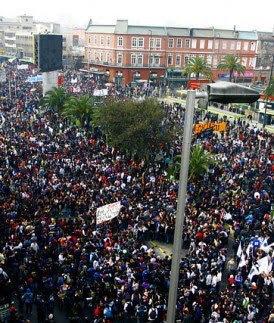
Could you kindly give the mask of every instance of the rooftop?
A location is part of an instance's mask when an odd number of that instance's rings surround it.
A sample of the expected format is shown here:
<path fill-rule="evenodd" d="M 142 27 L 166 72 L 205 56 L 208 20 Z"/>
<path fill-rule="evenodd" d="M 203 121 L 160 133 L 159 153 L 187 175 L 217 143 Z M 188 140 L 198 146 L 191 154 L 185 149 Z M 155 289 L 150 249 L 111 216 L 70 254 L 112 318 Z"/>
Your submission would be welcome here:
<path fill-rule="evenodd" d="M 92 23 L 92 20 L 90 20 L 88 25 L 86 31 L 92 33 L 112 33 L 117 34 L 140 35 L 165 36 L 184 37 L 200 37 L 207 38 L 217 37 L 227 39 L 234 39 L 257 40 L 258 38 L 257 31 L 243 31 L 223 29 L 207 28 L 192 28 L 157 26 L 130 25 L 128 25 L 128 20 L 117 20 L 116 25 L 96 25 Z"/>

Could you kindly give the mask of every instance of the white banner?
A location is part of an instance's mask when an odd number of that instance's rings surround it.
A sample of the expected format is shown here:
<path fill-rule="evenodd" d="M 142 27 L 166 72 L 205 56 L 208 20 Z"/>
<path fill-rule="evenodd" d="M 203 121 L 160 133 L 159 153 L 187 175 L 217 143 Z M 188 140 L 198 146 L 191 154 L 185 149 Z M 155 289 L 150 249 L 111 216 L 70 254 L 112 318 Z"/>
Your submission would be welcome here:
<path fill-rule="evenodd" d="M 28 69 L 28 65 L 26 64 L 20 64 L 22 65 L 17 65 L 17 69 L 20 70 L 24 70 Z"/>
<path fill-rule="evenodd" d="M 96 215 L 96 223 L 99 224 L 112 219 L 118 216 L 119 213 L 122 206 L 120 202 L 118 202 L 110 204 L 97 208 Z"/>
<path fill-rule="evenodd" d="M 108 94 L 108 89 L 100 89 L 102 90 L 95 89 L 93 93 L 94 96 L 107 96 Z"/>

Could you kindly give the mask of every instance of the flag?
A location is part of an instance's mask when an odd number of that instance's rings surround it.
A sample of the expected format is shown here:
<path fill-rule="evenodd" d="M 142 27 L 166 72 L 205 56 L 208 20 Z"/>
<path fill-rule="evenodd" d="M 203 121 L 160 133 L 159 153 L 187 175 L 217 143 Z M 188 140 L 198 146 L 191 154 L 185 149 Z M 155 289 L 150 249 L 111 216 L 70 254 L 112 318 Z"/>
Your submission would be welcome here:
<path fill-rule="evenodd" d="M 248 277 L 251 281 L 253 277 L 255 275 L 259 275 L 259 272 L 256 266 L 254 265 L 253 265 L 248 275 Z"/>
<path fill-rule="evenodd" d="M 245 258 L 246 258 L 244 254 L 242 253 L 240 261 L 238 267 L 238 269 L 241 268 L 247 264 L 245 263 L 247 263 Z"/>
<path fill-rule="evenodd" d="M 108 204 L 104 206 L 97 208 L 96 215 L 96 220 L 97 224 L 104 223 L 102 222 L 108 221 L 118 216 L 122 206 L 120 202 L 115 202 L 117 203 Z"/>
<path fill-rule="evenodd" d="M 241 242 L 240 242 L 237 252 L 237 257 L 240 258 L 241 258 L 241 256 L 243 252 L 241 244 Z"/>
<path fill-rule="evenodd" d="M 270 269 L 269 262 L 269 258 L 270 257 L 266 256 L 262 258 L 257 261 L 258 267 L 259 265 L 258 270 L 260 274 L 263 273 L 264 273 L 268 274 L 269 272 L 269 267 Z"/>

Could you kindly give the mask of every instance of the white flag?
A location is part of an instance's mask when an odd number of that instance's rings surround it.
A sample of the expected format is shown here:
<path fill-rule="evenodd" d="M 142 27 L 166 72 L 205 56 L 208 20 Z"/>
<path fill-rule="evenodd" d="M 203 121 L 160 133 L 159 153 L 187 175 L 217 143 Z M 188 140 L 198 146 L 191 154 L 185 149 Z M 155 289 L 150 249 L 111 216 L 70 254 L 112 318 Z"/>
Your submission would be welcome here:
<path fill-rule="evenodd" d="M 253 265 L 249 273 L 248 277 L 251 281 L 254 275 L 259 275 L 259 272 L 255 265 Z"/>
<path fill-rule="evenodd" d="M 266 256 L 262 258 L 257 261 L 257 263 L 259 266 L 258 270 L 260 274 L 264 272 L 264 273 L 268 274 L 269 272 L 269 267 L 270 269 L 269 262 L 269 258 L 270 257 Z"/>
<path fill-rule="evenodd" d="M 96 215 L 96 220 L 97 224 L 104 223 L 102 222 L 108 221 L 118 216 L 119 213 L 122 206 L 120 202 L 118 202 L 110 204 L 97 208 Z"/>
<path fill-rule="evenodd" d="M 240 261 L 238 267 L 238 269 L 241 268 L 247 264 L 246 258 L 244 254 L 242 253 Z"/>
<path fill-rule="evenodd" d="M 243 250 L 242 249 L 241 242 L 240 242 L 237 252 L 237 257 L 240 258 L 241 258 L 241 257 Z"/>

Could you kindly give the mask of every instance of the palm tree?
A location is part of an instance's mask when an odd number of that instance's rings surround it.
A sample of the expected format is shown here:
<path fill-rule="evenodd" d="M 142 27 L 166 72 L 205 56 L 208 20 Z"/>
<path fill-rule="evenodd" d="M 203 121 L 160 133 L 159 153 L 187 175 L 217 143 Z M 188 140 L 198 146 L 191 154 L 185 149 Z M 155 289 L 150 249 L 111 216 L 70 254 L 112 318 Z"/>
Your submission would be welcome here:
<path fill-rule="evenodd" d="M 210 67 L 209 67 L 205 58 L 198 56 L 196 56 L 189 61 L 185 69 L 185 73 L 188 75 L 194 73 L 196 77 L 196 79 L 199 79 L 200 75 L 202 74 L 208 77 L 211 73 Z"/>
<path fill-rule="evenodd" d="M 218 69 L 223 70 L 228 70 L 229 72 L 229 79 L 230 83 L 232 81 L 233 73 L 235 72 L 242 73 L 245 71 L 245 67 L 240 63 L 240 58 L 236 56 L 229 54 L 227 55 L 226 55 L 218 65 Z"/>
<path fill-rule="evenodd" d="M 62 112 L 62 115 L 67 118 L 71 121 L 80 126 L 83 127 L 86 123 L 89 124 L 92 118 L 93 112 L 94 103 L 93 98 L 87 95 L 83 95 L 85 96 L 80 96 L 79 98 L 75 97 L 72 97 L 65 103 L 64 108 Z"/>
<path fill-rule="evenodd" d="M 67 92 L 62 88 L 58 88 L 56 87 L 51 90 L 47 92 L 45 96 L 43 97 L 42 102 L 41 101 L 42 106 L 55 109 L 55 110 L 60 111 L 62 110 L 66 101 L 68 100 L 69 96 Z"/>
<path fill-rule="evenodd" d="M 215 160 L 214 156 L 209 152 L 204 149 L 201 145 L 196 145 L 192 148 L 191 153 L 189 167 L 189 179 L 192 180 L 196 180 L 198 179 L 208 172 L 210 166 L 214 165 L 216 161 Z M 171 176 L 176 179 L 179 179 L 181 157 L 182 156 L 178 155 L 174 157 L 173 161 L 170 165 L 168 171 L 168 176 L 171 177 Z"/>

